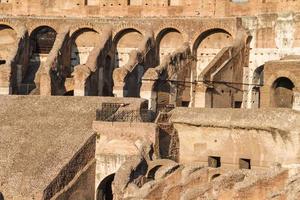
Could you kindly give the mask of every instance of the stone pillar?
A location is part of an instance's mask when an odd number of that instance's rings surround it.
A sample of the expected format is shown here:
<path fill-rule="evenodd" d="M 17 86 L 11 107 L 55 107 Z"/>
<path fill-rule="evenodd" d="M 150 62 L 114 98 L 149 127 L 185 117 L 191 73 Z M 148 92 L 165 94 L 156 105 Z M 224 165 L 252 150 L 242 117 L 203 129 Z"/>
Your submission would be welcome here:
<path fill-rule="evenodd" d="M 113 79 L 114 83 L 113 94 L 117 97 L 126 97 L 126 91 L 124 91 L 125 82 L 124 81 L 127 74 L 128 73 L 126 69 L 122 68 L 118 68 L 113 71 Z"/>
<path fill-rule="evenodd" d="M 200 83 L 201 84 L 196 85 L 195 88 L 195 107 L 204 108 L 205 108 L 206 104 L 206 91 L 207 87 L 204 85 Z"/>
<path fill-rule="evenodd" d="M 154 111 L 152 112 L 156 112 L 157 104 L 156 99 L 157 101 L 157 92 L 153 91 L 153 87 L 155 82 L 156 81 L 144 80 L 142 81 L 142 85 L 140 93 L 141 98 L 147 99 L 148 101 L 148 109 Z"/>
<path fill-rule="evenodd" d="M 7 95 L 11 94 L 10 79 L 10 75 L 11 71 L 9 67 L 5 66 L 1 66 L 2 68 L 0 70 L 0 94 L 3 95 Z"/>
<path fill-rule="evenodd" d="M 127 95 L 124 95 L 124 91 L 125 93 L 124 89 L 125 83 L 123 82 L 120 83 L 120 82 L 116 85 L 114 85 L 113 92 L 113 93 L 115 96 L 116 97 L 123 97 Z"/>
<path fill-rule="evenodd" d="M 300 92 L 294 92 L 294 96 L 293 109 L 296 110 L 300 111 Z"/>
<path fill-rule="evenodd" d="M 37 88 L 38 86 L 40 90 L 40 95 L 43 96 L 51 96 L 51 81 L 50 74 L 46 73 L 42 73 L 39 75 L 40 79 L 39 77 L 39 82 L 35 82 Z M 36 80 L 38 80 L 37 78 Z"/>
<path fill-rule="evenodd" d="M 74 82 L 74 96 L 85 96 L 85 80 L 81 80 L 75 79 Z"/>
<path fill-rule="evenodd" d="M 89 68 L 84 65 L 79 65 L 75 66 L 73 74 L 74 80 L 74 96 L 85 96 L 86 91 L 85 90 L 86 81 L 90 75 L 91 72 L 90 72 Z"/>

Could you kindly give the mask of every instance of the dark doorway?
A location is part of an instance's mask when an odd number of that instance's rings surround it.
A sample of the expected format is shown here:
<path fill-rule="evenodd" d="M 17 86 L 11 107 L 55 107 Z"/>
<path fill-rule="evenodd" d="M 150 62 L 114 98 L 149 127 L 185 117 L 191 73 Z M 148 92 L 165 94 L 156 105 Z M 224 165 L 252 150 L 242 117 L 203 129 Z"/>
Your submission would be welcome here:
<path fill-rule="evenodd" d="M 293 106 L 293 88 L 295 87 L 292 81 L 289 79 L 285 77 L 281 77 L 276 80 L 273 85 L 274 89 L 274 103 L 275 107 L 284 108 L 292 108 Z"/>
<path fill-rule="evenodd" d="M 103 179 L 99 186 L 97 190 L 97 200 L 113 200 L 112 183 L 114 179 L 115 175 L 116 174 L 112 174 Z"/>
<path fill-rule="evenodd" d="M 242 169 L 251 169 L 251 160 L 249 159 L 245 159 L 241 158 L 240 160 L 239 158 L 239 168 Z"/>
<path fill-rule="evenodd" d="M 217 168 L 221 167 L 221 157 L 209 156 L 208 159 L 208 167 L 215 168 Z"/>
<path fill-rule="evenodd" d="M 235 101 L 234 104 L 234 108 L 242 108 L 242 102 L 240 101 Z"/>

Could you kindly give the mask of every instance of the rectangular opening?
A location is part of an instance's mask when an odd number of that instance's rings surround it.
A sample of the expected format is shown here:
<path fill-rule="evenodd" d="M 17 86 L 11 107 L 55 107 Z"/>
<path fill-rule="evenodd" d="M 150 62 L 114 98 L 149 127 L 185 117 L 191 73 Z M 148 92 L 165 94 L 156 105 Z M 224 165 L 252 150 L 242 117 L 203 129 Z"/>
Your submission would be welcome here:
<path fill-rule="evenodd" d="M 234 108 L 241 108 L 242 106 L 242 102 L 240 101 L 235 101 L 234 104 Z"/>
<path fill-rule="evenodd" d="M 218 168 L 221 167 L 221 157 L 211 156 L 209 156 L 208 159 L 208 167 L 214 168 Z"/>
<path fill-rule="evenodd" d="M 251 160 L 250 159 L 246 159 L 243 158 L 239 159 L 239 168 L 242 169 L 251 169 Z"/>
<path fill-rule="evenodd" d="M 182 107 L 189 107 L 190 102 L 188 101 L 182 101 Z"/>

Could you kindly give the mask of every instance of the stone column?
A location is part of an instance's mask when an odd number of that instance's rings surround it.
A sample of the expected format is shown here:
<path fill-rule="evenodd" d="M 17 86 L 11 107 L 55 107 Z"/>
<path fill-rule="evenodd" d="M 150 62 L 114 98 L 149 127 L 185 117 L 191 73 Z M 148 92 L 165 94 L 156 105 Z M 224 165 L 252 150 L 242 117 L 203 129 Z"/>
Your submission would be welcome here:
<path fill-rule="evenodd" d="M 123 94 L 127 92 L 125 90 L 124 92 L 125 81 L 124 81 L 127 74 L 127 70 L 123 68 L 118 68 L 113 71 L 113 79 L 114 83 L 113 94 L 117 97 L 126 97 L 126 93 L 125 95 Z"/>
<path fill-rule="evenodd" d="M 147 99 L 148 101 L 148 109 L 154 111 L 152 112 L 156 112 L 157 104 L 156 106 L 157 92 L 153 91 L 153 88 L 155 81 L 149 80 L 143 80 L 142 83 L 142 85 L 140 93 L 141 98 Z"/>
<path fill-rule="evenodd" d="M 300 92 L 294 92 L 294 96 L 293 109 L 296 110 L 300 111 Z"/>
<path fill-rule="evenodd" d="M 43 96 L 51 96 L 51 81 L 50 74 L 46 73 L 42 73 L 39 75 L 40 79 L 39 77 L 39 82 L 35 82 L 37 88 L 38 86 L 40 89 L 40 95 Z"/>
<path fill-rule="evenodd" d="M 5 66 L 1 66 L 0 71 L 0 94 L 3 95 L 7 95 L 11 94 L 10 79 L 10 75 L 11 71 L 9 67 Z"/>
<path fill-rule="evenodd" d="M 200 83 L 201 84 L 196 85 L 195 88 L 195 107 L 204 108 L 205 108 L 206 102 L 205 103 L 206 99 L 206 91 L 207 87 L 204 85 Z"/>

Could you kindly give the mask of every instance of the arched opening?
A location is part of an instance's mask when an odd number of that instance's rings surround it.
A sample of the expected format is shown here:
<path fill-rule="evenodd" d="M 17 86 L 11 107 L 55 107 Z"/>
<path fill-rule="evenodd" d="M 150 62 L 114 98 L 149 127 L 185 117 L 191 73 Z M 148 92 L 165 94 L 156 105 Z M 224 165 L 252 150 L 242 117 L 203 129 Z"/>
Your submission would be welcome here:
<path fill-rule="evenodd" d="M 160 57 L 159 62 L 161 62 L 164 57 L 165 56 L 171 54 L 181 47 L 184 42 L 184 40 L 182 34 L 176 29 L 172 28 L 168 28 L 163 30 L 158 34 L 158 35 L 156 40 L 158 56 Z"/>
<path fill-rule="evenodd" d="M 115 51 L 115 67 L 121 67 L 127 64 L 129 60 L 129 56 L 131 51 L 133 50 L 137 50 L 143 39 L 143 35 L 138 30 L 134 29 L 127 29 L 123 30 L 118 33 L 117 34 L 114 39 Z"/>
<path fill-rule="evenodd" d="M 162 165 L 158 165 L 154 167 L 150 170 L 149 171 L 147 177 L 147 181 L 150 181 L 155 179 L 155 175 L 158 170 L 162 167 Z"/>
<path fill-rule="evenodd" d="M 0 191 L 0 200 L 4 200 L 4 196 Z"/>
<path fill-rule="evenodd" d="M 48 26 L 37 27 L 31 34 L 30 37 L 30 41 L 32 49 L 33 54 L 49 54 L 54 44 L 56 37 L 57 34 L 56 31 L 52 28 Z"/>
<path fill-rule="evenodd" d="M 199 75 L 203 70 L 213 59 L 219 52 L 222 48 L 229 46 L 231 46 L 233 42 L 233 39 L 230 33 L 223 29 L 215 28 L 217 29 L 211 29 L 201 33 L 195 42 L 193 46 L 193 53 L 194 55 L 197 59 L 197 75 Z"/>
<path fill-rule="evenodd" d="M 284 77 L 279 77 L 273 84 L 273 99 L 274 99 L 273 103 L 274 107 L 283 108 L 292 108 L 293 106 L 293 101 L 294 97 L 293 90 L 295 86 L 293 82 L 288 78 Z"/>
<path fill-rule="evenodd" d="M 88 28 L 82 28 L 74 33 L 71 38 L 71 43 L 72 41 L 71 48 L 71 72 L 73 72 L 75 66 L 86 63 L 90 53 L 96 46 L 96 45 L 100 43 L 101 37 L 100 39 L 100 34 L 96 31 L 92 29 Z"/>
<path fill-rule="evenodd" d="M 260 87 L 263 86 L 264 82 L 264 65 L 262 65 L 255 69 L 254 74 L 253 72 L 253 77 L 252 82 L 255 86 L 252 88 L 251 97 L 251 108 L 259 108 L 260 106 Z"/>
<path fill-rule="evenodd" d="M 0 64 L 1 64 L 6 61 L 7 57 L 9 56 L 11 51 L 16 44 L 15 44 L 17 36 L 17 34 L 13 28 L 9 26 L 5 25 L 0 25 L 0 60 L 2 61 Z"/>
<path fill-rule="evenodd" d="M 112 183 L 114 179 L 115 175 L 116 174 L 112 174 L 104 178 L 100 184 L 97 189 L 97 200 L 113 200 Z"/>
<path fill-rule="evenodd" d="M 52 28 L 48 26 L 42 26 L 37 28 L 32 32 L 30 36 L 30 40 L 29 63 L 26 69 L 25 75 L 22 82 L 23 88 L 26 88 L 26 91 L 21 91 L 22 94 L 28 94 L 36 87 L 34 81 L 36 73 L 41 65 L 45 62 L 46 62 L 48 54 L 49 54 L 54 44 L 57 35 L 56 31 Z"/>
<path fill-rule="evenodd" d="M 222 176 L 220 175 L 222 174 L 214 174 L 211 178 L 210 180 L 212 181 L 218 177 Z"/>

